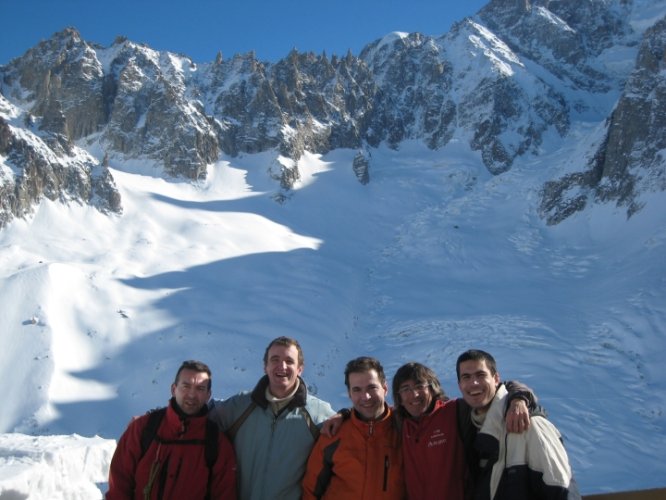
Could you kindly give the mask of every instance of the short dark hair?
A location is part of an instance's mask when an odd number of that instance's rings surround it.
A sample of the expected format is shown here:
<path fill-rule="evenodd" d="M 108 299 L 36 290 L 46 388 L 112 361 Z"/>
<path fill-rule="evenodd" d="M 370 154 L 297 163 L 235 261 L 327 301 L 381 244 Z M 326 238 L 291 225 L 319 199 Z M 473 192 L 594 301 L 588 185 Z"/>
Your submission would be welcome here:
<path fill-rule="evenodd" d="M 178 385 L 179 377 L 183 370 L 190 370 L 194 371 L 198 373 L 206 373 L 208 376 L 208 390 L 210 391 L 212 387 L 212 374 L 210 368 L 204 363 L 200 361 L 194 360 L 187 360 L 182 363 L 177 372 L 174 381 L 174 385 Z"/>
<path fill-rule="evenodd" d="M 348 390 L 350 389 L 349 382 L 349 373 L 363 373 L 375 370 L 382 385 L 386 385 L 386 377 L 381 363 L 375 358 L 366 356 L 362 356 L 354 359 L 348 362 L 345 369 L 345 384 Z"/>
<path fill-rule="evenodd" d="M 423 364 L 416 362 L 410 362 L 401 366 L 396 372 L 393 378 L 392 384 L 392 388 L 394 405 L 399 412 L 404 412 L 399 391 L 401 385 L 410 380 L 414 380 L 415 382 L 427 384 L 434 400 L 441 400 L 446 401 L 448 398 L 445 393 L 437 376 L 433 370 Z"/>
<path fill-rule="evenodd" d="M 471 349 L 462 353 L 458 358 L 456 364 L 456 373 L 458 381 L 460 381 L 460 364 L 466 361 L 485 361 L 488 368 L 493 376 L 497 373 L 496 362 L 492 355 L 482 350 L 475 349 Z"/>
<path fill-rule="evenodd" d="M 265 367 L 268 363 L 268 355 L 270 348 L 275 345 L 279 345 L 287 347 L 291 346 L 295 346 L 298 352 L 298 365 L 299 367 L 304 365 L 304 358 L 302 349 L 298 341 L 292 338 L 284 336 L 281 336 L 274 339 L 270 342 L 266 348 L 263 359 Z"/>

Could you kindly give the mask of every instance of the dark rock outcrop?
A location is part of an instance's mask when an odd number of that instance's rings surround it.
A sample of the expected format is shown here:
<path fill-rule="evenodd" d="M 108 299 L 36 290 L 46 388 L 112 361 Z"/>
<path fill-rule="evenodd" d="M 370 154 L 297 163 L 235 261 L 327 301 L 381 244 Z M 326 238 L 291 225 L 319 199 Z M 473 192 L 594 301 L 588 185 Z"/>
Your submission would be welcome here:
<path fill-rule="evenodd" d="M 646 31 L 640 46 L 634 69 L 626 83 L 623 93 L 607 122 L 607 134 L 589 163 L 586 171 L 546 183 L 542 194 L 541 213 L 550 224 L 555 224 L 572 214 L 585 208 L 589 200 L 605 202 L 613 201 L 626 208 L 628 217 L 641 208 L 641 192 L 666 191 L 666 97 L 666 17 Z"/>

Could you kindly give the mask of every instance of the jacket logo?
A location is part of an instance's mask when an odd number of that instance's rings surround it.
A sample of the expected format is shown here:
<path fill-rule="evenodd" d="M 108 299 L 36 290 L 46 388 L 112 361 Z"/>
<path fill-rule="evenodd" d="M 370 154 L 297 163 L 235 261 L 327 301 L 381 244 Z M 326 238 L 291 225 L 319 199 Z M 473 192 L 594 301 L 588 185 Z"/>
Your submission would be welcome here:
<path fill-rule="evenodd" d="M 429 438 L 427 446 L 428 448 L 442 445 L 446 443 L 447 439 L 443 432 L 439 429 L 435 429 Z"/>

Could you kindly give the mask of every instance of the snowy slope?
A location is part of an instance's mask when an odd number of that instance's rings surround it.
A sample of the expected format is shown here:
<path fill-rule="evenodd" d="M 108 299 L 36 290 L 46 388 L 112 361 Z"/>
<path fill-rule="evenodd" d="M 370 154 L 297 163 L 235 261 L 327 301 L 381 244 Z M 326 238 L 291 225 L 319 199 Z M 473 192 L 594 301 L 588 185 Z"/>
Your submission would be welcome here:
<path fill-rule="evenodd" d="M 277 160 L 269 153 L 224 160 L 210 167 L 208 181 L 193 186 L 129 173 L 126 166 L 110 164 L 125 203 L 122 216 L 107 217 L 88 207 L 43 203 L 32 220 L 14 222 L 0 234 L 0 300 L 4 306 L 0 375 L 10 383 L 0 424 L 1 435 L 0 470 L 19 466 L 40 471 L 46 458 L 28 458 L 24 434 L 55 435 L 48 444 L 74 439 L 69 460 L 77 461 L 81 443 L 71 434 L 117 440 L 131 416 L 162 404 L 169 398 L 169 384 L 181 360 L 200 357 L 214 370 L 214 395 L 221 398 L 252 387 L 262 372 L 261 358 L 267 341 L 281 334 L 299 338 L 306 354 L 305 377 L 313 391 L 336 407 L 347 405 L 343 382 L 344 363 L 357 355 L 370 354 L 382 359 L 389 377 L 402 362 L 418 359 L 436 369 L 451 396 L 458 396 L 454 373 L 455 358 L 462 350 L 476 346 L 495 353 L 503 378 L 517 378 L 533 386 L 563 434 L 582 492 L 659 486 L 666 475 L 666 420 L 661 364 L 666 342 L 666 196 L 656 195 L 631 219 L 613 205 L 595 207 L 551 228 L 535 216 L 544 167 L 564 171 L 577 149 L 570 143 L 541 158 L 526 160 L 504 175 L 491 177 L 476 155 L 454 142 L 437 153 L 415 143 L 403 143 L 399 151 L 373 150 L 371 184 L 361 186 L 350 168 L 355 151 L 337 150 L 325 156 L 308 155 L 301 161 L 302 179 L 287 204 L 273 201 L 274 187 L 265 170 Z M 59 487 L 68 499 L 66 464 L 52 469 L 59 486 L 46 488 L 43 481 L 0 479 L 0 491 L 31 491 L 31 498 L 52 498 Z M 96 452 L 83 460 L 90 471 L 108 467 L 108 442 L 87 444 Z M 84 473 L 91 484 L 101 483 L 98 472 Z"/>

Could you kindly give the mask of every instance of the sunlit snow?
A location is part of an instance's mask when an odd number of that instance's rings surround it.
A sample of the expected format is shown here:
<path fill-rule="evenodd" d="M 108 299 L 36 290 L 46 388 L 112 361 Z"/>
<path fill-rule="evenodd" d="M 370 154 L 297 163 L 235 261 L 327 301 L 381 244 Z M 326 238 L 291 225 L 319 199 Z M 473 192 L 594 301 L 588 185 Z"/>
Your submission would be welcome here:
<path fill-rule="evenodd" d="M 29 220 L 17 220 L 0 232 L 0 300 L 3 305 L 0 359 L 0 376 L 6 381 L 0 434 L 0 495 L 14 493 L 16 499 L 101 498 L 114 445 L 131 417 L 166 403 L 174 372 L 182 360 L 195 357 L 209 363 L 214 373 L 213 395 L 221 398 L 252 387 L 262 373 L 261 359 L 267 341 L 282 334 L 299 338 L 306 354 L 305 378 L 314 392 L 337 408 L 347 405 L 343 381 L 344 364 L 353 357 L 366 353 L 382 359 L 389 377 L 405 361 L 418 360 L 436 369 L 450 396 L 459 396 L 454 375 L 455 358 L 463 350 L 477 346 L 496 354 L 502 377 L 520 379 L 533 387 L 563 436 L 583 493 L 661 486 L 666 475 L 666 390 L 662 371 L 666 324 L 666 198 L 663 193 L 644 196 L 645 208 L 627 221 L 625 210 L 612 204 L 595 206 L 551 228 L 535 214 L 545 170 L 551 178 L 568 170 L 576 148 L 543 146 L 551 154 L 522 161 L 506 174 L 491 177 L 475 155 L 455 141 L 437 153 L 415 143 L 402 143 L 399 150 L 372 150 L 370 184 L 362 186 L 350 167 L 356 151 L 335 151 L 323 156 L 307 154 L 298 162 L 304 180 L 283 204 L 273 199 L 278 186 L 268 173 L 280 160 L 272 153 L 226 158 L 210 167 L 207 181 L 192 185 L 134 173 L 129 165 L 110 163 L 123 199 L 123 215 L 108 217 L 89 207 L 44 202 Z"/>

